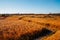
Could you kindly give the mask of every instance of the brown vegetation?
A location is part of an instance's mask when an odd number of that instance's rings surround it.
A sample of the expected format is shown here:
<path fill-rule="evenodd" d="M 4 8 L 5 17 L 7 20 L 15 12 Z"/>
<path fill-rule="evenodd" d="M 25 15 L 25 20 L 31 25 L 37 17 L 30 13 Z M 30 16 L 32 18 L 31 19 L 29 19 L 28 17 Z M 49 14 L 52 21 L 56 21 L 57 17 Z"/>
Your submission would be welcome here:
<path fill-rule="evenodd" d="M 37 40 L 35 39 L 42 40 L 60 40 L 60 34 L 59 36 L 60 32 L 59 29 L 60 31 L 60 18 L 59 20 L 60 16 L 56 15 L 50 15 L 52 14 L 48 15 L 46 14 L 36 15 L 38 14 L 34 15 L 35 14 L 31 15 L 10 15 L 4 14 L 6 15 L 0 15 L 0 40 Z"/>

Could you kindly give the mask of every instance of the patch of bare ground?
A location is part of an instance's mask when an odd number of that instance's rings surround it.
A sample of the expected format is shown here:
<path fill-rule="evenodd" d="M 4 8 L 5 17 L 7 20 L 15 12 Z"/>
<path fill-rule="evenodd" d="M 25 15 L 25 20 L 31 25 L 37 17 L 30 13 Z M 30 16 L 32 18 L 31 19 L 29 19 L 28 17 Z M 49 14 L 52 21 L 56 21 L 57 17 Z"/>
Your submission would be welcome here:
<path fill-rule="evenodd" d="M 56 33 L 50 36 L 43 40 L 60 40 L 60 30 L 59 30 L 57 31 L 56 32 Z"/>

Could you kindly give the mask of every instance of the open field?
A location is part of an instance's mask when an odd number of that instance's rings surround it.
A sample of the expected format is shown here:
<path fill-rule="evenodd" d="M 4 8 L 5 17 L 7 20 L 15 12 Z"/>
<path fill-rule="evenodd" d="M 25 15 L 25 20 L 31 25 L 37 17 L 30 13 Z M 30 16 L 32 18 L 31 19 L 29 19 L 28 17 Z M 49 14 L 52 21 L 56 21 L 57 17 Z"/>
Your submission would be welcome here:
<path fill-rule="evenodd" d="M 2 14 L 4 15 L 0 14 L 0 40 L 60 40 L 60 15 L 58 14 L 53 15 L 55 14 L 38 14 L 40 15 L 36 14 L 29 14 L 31 15 L 27 14 L 17 14 L 19 15 L 15 14 L 16 15 L 12 14 L 14 15 L 9 14 L 11 15 L 5 14 L 6 15 Z"/>

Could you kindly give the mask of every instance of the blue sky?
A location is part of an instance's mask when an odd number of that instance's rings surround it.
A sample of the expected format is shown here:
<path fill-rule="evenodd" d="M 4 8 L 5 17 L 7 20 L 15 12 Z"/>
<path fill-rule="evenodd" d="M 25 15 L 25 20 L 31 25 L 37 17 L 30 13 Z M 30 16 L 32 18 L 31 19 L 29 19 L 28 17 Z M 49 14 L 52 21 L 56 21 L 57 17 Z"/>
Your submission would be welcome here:
<path fill-rule="evenodd" d="M 48 12 L 56 13 L 60 13 L 60 0 L 0 0 L 0 13 L 50 13 Z"/>

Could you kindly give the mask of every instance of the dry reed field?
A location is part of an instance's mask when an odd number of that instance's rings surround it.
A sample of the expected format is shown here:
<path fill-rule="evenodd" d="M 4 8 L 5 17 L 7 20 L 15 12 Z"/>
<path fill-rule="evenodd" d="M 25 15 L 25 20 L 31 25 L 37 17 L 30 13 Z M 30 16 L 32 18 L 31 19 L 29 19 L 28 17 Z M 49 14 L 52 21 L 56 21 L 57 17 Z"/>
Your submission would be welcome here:
<path fill-rule="evenodd" d="M 60 40 L 60 15 L 58 14 L 0 14 L 0 40 Z"/>

